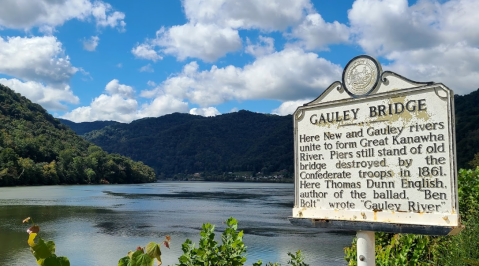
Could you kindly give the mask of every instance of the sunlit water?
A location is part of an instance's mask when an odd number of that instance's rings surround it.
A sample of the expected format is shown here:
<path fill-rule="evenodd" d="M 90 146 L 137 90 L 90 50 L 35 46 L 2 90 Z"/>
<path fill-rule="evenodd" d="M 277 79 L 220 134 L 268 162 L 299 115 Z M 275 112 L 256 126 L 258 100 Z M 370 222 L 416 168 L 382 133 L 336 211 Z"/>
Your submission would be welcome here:
<path fill-rule="evenodd" d="M 119 259 L 138 246 L 145 246 L 149 241 L 161 242 L 166 234 L 171 236 L 171 249 L 162 248 L 163 265 L 172 265 L 177 263 L 182 253 L 181 244 L 188 238 L 197 244 L 201 225 L 208 222 L 216 225 L 217 237 L 223 232 L 225 220 L 232 216 L 238 220 L 240 230 L 244 230 L 244 241 L 247 247 L 247 265 L 251 265 L 260 259 L 264 262 L 279 262 L 286 266 L 288 258 L 287 253 L 302 250 L 310 266 L 323 265 L 345 265 L 343 248 L 349 245 L 353 237 L 352 233 L 320 231 L 316 229 L 292 226 L 286 218 L 291 215 L 293 200 L 293 184 L 250 183 L 168 182 L 137 185 L 52 186 L 0 188 L 0 266 L 14 266 L 37 265 L 27 246 L 27 225 L 20 223 L 25 218 L 31 216 L 41 227 L 40 236 L 46 240 L 54 240 L 56 244 L 56 255 L 69 257 L 72 266 L 100 266 L 117 265 Z"/>

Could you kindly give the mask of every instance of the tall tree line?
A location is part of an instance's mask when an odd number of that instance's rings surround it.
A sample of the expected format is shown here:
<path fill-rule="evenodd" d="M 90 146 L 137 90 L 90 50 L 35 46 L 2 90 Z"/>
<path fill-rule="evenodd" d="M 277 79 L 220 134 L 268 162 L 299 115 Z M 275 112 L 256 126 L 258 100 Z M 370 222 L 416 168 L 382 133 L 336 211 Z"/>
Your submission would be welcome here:
<path fill-rule="evenodd" d="M 141 162 L 136 162 L 126 157 L 116 154 L 109 154 L 99 147 L 79 137 L 76 133 L 46 112 L 40 105 L 36 104 L 5 86 L 0 85 L 0 186 L 29 185 L 111 183 L 130 183 L 151 182 L 156 180 L 154 170 Z"/>

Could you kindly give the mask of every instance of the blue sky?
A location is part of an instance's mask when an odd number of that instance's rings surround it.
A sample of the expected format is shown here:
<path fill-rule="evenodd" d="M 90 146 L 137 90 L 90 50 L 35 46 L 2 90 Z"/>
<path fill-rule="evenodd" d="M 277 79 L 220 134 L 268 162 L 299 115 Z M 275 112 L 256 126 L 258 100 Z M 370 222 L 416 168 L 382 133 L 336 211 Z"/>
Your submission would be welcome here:
<path fill-rule="evenodd" d="M 145 117 L 156 117 L 175 112 L 212 116 L 244 109 L 256 112 L 284 115 L 292 113 L 296 107 L 318 96 L 329 84 L 340 79 L 343 68 L 356 55 L 368 54 L 377 58 L 385 70 L 392 70 L 413 80 L 442 82 L 459 94 L 467 94 L 479 88 L 479 13 L 479 0 L 419 1 L 388 0 L 324 1 L 298 0 L 241 1 L 225 0 L 144 0 L 140 1 L 112 0 L 98 1 L 82 0 L 0 0 L 0 82 L 41 105 L 55 116 L 77 121 L 113 120 L 126 122 Z"/>

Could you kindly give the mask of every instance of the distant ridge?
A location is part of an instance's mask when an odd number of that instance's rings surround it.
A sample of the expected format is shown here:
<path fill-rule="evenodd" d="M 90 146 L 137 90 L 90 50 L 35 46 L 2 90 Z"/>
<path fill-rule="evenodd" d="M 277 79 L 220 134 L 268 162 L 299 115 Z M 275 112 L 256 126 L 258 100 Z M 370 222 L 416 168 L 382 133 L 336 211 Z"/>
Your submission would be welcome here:
<path fill-rule="evenodd" d="M 144 162 L 155 169 L 157 173 L 163 176 L 167 176 L 178 173 L 214 172 L 221 173 L 232 171 L 246 171 L 267 173 L 285 170 L 291 175 L 293 171 L 293 125 L 292 116 L 281 116 L 255 113 L 243 110 L 238 112 L 225 114 L 214 117 L 206 117 L 176 113 L 156 118 L 146 118 L 134 121 L 129 124 L 112 124 L 101 129 L 86 132 L 84 137 L 108 151 L 122 154 Z M 469 163 L 479 151 L 479 89 L 469 94 L 462 96 L 455 95 L 456 127 L 457 157 L 459 168 L 468 168 L 473 167 Z"/>
<path fill-rule="evenodd" d="M 114 124 L 86 133 L 84 137 L 107 151 L 121 154 L 143 162 L 154 168 L 158 175 L 166 177 L 180 173 L 186 173 L 191 174 L 199 172 L 219 173 L 240 171 L 261 172 L 265 174 L 281 171 L 288 173 L 293 173 L 293 131 L 292 116 L 266 115 L 242 110 L 238 112 L 225 114 L 214 117 L 205 117 L 181 113 L 176 113 L 156 118 L 146 118 L 134 121 L 129 124 Z"/>
<path fill-rule="evenodd" d="M 88 122 L 76 123 L 69 120 L 58 118 L 59 121 L 63 124 L 67 126 L 77 133 L 78 135 L 82 135 L 86 133 L 90 132 L 94 130 L 98 130 L 110 125 L 120 124 L 119 122 L 113 121 L 100 121 Z"/>

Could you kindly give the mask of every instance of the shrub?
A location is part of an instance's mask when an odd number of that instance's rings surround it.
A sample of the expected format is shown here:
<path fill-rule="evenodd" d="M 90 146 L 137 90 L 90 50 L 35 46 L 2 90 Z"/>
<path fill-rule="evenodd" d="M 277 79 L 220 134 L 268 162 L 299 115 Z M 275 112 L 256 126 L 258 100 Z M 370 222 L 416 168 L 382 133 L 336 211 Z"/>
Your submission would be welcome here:
<path fill-rule="evenodd" d="M 476 238 L 479 234 L 479 166 L 474 170 L 469 170 L 461 169 L 458 173 L 458 186 L 459 208 L 461 218 L 466 228 L 457 236 L 426 236 L 410 234 L 390 234 L 378 232 L 375 235 L 376 265 L 479 265 L 479 243 Z M 349 265 L 357 265 L 356 237 L 350 247 L 345 248 L 345 259 Z"/>
<path fill-rule="evenodd" d="M 221 237 L 223 244 L 218 246 L 218 242 L 215 239 L 214 230 L 215 226 L 208 223 L 202 225 L 201 237 L 198 248 L 194 248 L 194 244 L 188 239 L 183 243 L 182 248 L 184 254 L 180 257 L 178 266 L 206 266 L 213 265 L 217 266 L 230 265 L 232 266 L 243 265 L 246 260 L 245 251 L 246 253 L 246 248 L 242 240 L 243 231 L 237 232 L 237 222 L 234 218 L 230 218 L 226 221 L 227 227 Z"/>
<path fill-rule="evenodd" d="M 399 265 L 429 265 L 428 260 L 428 253 L 427 244 L 431 243 L 431 238 L 427 236 L 408 234 L 392 234 L 379 232 L 375 232 L 375 241 L 376 265 L 380 266 Z M 345 248 L 345 258 L 350 266 L 357 266 L 357 241 L 356 237 L 353 241 L 352 246 Z"/>
<path fill-rule="evenodd" d="M 459 235 L 448 237 L 448 240 L 445 245 L 440 246 L 439 251 L 436 256 L 437 258 L 438 265 L 442 265 L 446 266 L 453 265 L 462 266 L 479 265 L 479 243 L 477 238 L 479 235 L 479 212 L 476 211 L 469 214 L 469 219 L 465 223 L 465 228 Z"/>

